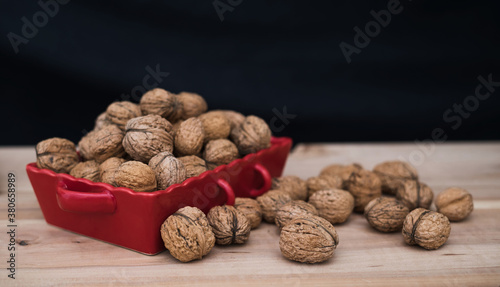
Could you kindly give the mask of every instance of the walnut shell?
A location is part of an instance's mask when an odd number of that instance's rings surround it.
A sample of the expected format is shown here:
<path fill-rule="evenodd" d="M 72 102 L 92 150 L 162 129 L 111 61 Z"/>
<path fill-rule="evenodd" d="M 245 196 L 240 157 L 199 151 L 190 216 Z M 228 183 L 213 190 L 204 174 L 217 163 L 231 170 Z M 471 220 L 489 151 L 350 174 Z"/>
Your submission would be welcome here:
<path fill-rule="evenodd" d="M 408 163 L 400 161 L 388 161 L 379 164 L 373 168 L 373 172 L 378 175 L 381 180 L 382 184 L 382 192 L 388 194 L 395 195 L 397 189 L 403 180 L 409 179 L 418 180 L 418 174 L 415 168 Z"/>
<path fill-rule="evenodd" d="M 173 151 L 173 144 L 172 125 L 165 119 L 157 115 L 148 115 L 146 116 L 138 117 L 131 120 L 127 123 L 125 133 L 123 140 L 123 146 L 128 154 L 135 160 L 147 163 L 154 156 L 159 153 L 164 151 L 171 152 Z"/>
<path fill-rule="evenodd" d="M 352 212 L 354 208 L 354 204 L 355 200 L 353 196 L 348 192 L 344 190 L 338 189 L 332 189 L 330 190 L 322 190 L 318 191 L 312 195 L 309 199 L 309 203 L 314 206 L 317 210 L 320 217 L 324 218 L 333 224 L 342 223 L 348 219 Z"/>
<path fill-rule="evenodd" d="M 102 182 L 109 184 L 113 186 L 117 186 L 115 180 L 115 175 L 116 171 L 121 164 L 125 162 L 125 159 L 121 158 L 113 157 L 111 157 L 99 165 L 99 171 L 101 183 Z"/>
<path fill-rule="evenodd" d="M 405 242 L 409 245 L 418 245 L 429 250 L 437 249 L 445 243 L 450 235 L 451 229 L 450 223 L 447 217 L 440 213 L 421 208 L 417 208 L 410 212 L 405 219 L 402 232 Z"/>
<path fill-rule="evenodd" d="M 333 225 L 323 218 L 316 216 L 307 216 L 309 217 L 296 218 L 283 227 L 281 231 L 279 244 L 281 252 L 287 259 L 305 263 L 317 263 L 325 261 L 332 257 L 336 248 L 339 243 L 339 237 Z"/>
<path fill-rule="evenodd" d="M 99 163 L 93 160 L 89 161 L 81 162 L 71 169 L 70 174 L 76 178 L 83 178 L 87 179 L 91 181 L 98 182 L 100 181 L 99 167 Z"/>
<path fill-rule="evenodd" d="M 156 175 L 159 190 L 163 190 L 174 184 L 183 182 L 186 177 L 186 171 L 183 163 L 173 156 L 173 154 L 169 152 L 161 152 L 155 156 L 149 161 L 149 165 L 152 169 Z"/>
<path fill-rule="evenodd" d="M 117 126 L 122 130 L 124 130 L 126 124 L 130 119 L 138 117 L 142 115 L 141 109 L 137 104 L 127 101 L 123 101 L 119 102 L 115 102 L 109 105 L 106 111 L 106 116 L 109 121 Z"/>
<path fill-rule="evenodd" d="M 341 177 L 336 175 L 331 176 L 329 175 L 325 175 L 321 176 L 317 176 L 308 178 L 306 182 L 308 195 L 308 198 L 317 191 L 321 190 L 330 189 L 342 189 L 343 185 L 343 181 Z"/>
<path fill-rule="evenodd" d="M 161 227 L 161 236 L 164 242 L 165 246 L 173 257 L 182 262 L 188 262 L 196 259 L 200 259 L 209 253 L 215 244 L 215 237 L 204 213 L 197 208 L 188 206 L 180 209 L 166 219 Z"/>
<path fill-rule="evenodd" d="M 256 199 L 261 207 L 263 218 L 266 222 L 275 223 L 275 218 L 277 210 L 284 204 L 288 203 L 292 200 L 290 196 L 287 192 L 279 190 L 271 190 L 266 193 L 260 196 Z"/>
<path fill-rule="evenodd" d="M 41 169 L 49 169 L 57 173 L 69 173 L 72 168 L 79 162 L 79 157 L 76 151 L 74 143 L 66 139 L 54 137 L 44 140 L 40 142 L 36 145 L 36 159 L 37 167 Z"/>
<path fill-rule="evenodd" d="M 188 178 L 198 176 L 204 172 L 207 171 L 207 166 L 205 160 L 202 159 L 197 156 L 191 155 L 193 156 L 187 156 L 176 158 L 181 162 L 182 162 L 185 168 L 186 178 Z"/>
<path fill-rule="evenodd" d="M 211 111 L 203 114 L 197 118 L 202 122 L 205 133 L 205 137 L 204 141 L 206 143 L 212 140 L 219 139 L 224 139 L 228 137 L 230 133 L 231 127 L 229 122 L 222 112 Z"/>
<path fill-rule="evenodd" d="M 396 194 L 396 198 L 401 201 L 411 210 L 421 207 L 422 208 L 428 209 L 432 202 L 434 194 L 430 187 L 423 183 L 416 180 L 404 180 L 398 188 Z"/>
<path fill-rule="evenodd" d="M 203 155 L 204 159 L 209 163 L 214 164 L 218 166 L 220 165 L 227 164 L 239 157 L 238 151 L 235 145 L 230 141 L 226 139 L 218 139 L 210 141 L 206 144 L 205 149 Z"/>
<path fill-rule="evenodd" d="M 318 215 L 318 212 L 314 206 L 301 200 L 293 200 L 283 205 L 277 210 L 275 220 L 276 225 L 281 229 L 292 220 L 296 218 L 305 217 L 312 215 Z"/>
<path fill-rule="evenodd" d="M 79 145 L 80 153 L 85 160 L 95 160 L 100 163 L 111 157 L 122 157 L 125 155 L 125 151 L 122 145 L 123 135 L 123 131 L 114 125 L 103 126 L 100 130 L 91 131 L 80 140 Z"/>
<path fill-rule="evenodd" d="M 277 189 L 282 190 L 288 193 L 292 200 L 307 200 L 308 194 L 307 185 L 306 181 L 303 180 L 297 176 L 290 175 L 288 176 L 284 176 L 277 178 L 272 178 L 272 189 Z"/>
<path fill-rule="evenodd" d="M 178 100 L 182 103 L 182 114 L 181 118 L 185 120 L 194 117 L 196 117 L 207 111 L 207 104 L 203 97 L 198 94 L 189 92 L 180 92 L 177 96 Z"/>
<path fill-rule="evenodd" d="M 91 151 L 91 147 L 90 147 L 97 130 L 92 130 L 83 136 L 78 143 L 78 147 L 79 155 L 85 160 L 91 160 L 92 158 Z M 105 127 L 107 126 L 102 126 L 99 130 Z"/>
<path fill-rule="evenodd" d="M 466 218 L 473 210 L 473 199 L 471 194 L 464 189 L 456 187 L 452 187 L 443 191 L 436 197 L 435 204 L 438 212 L 439 212 L 446 216 L 451 221 L 460 221 Z"/>
<path fill-rule="evenodd" d="M 182 102 L 181 103 L 176 95 L 165 90 L 160 88 L 156 88 L 147 92 L 142 96 L 139 104 L 143 114 L 146 115 L 150 115 L 151 114 L 160 116 L 167 119 L 171 123 L 181 119 L 183 111 Z"/>
<path fill-rule="evenodd" d="M 320 175 L 321 176 L 325 175 L 336 176 L 340 176 L 344 182 L 345 181 L 348 180 L 351 174 L 357 172 L 361 171 L 363 169 L 361 165 L 356 163 L 353 164 L 349 165 L 347 165 L 333 164 L 326 167 L 321 170 Z"/>
<path fill-rule="evenodd" d="M 196 155 L 200 153 L 203 146 L 205 134 L 202 123 L 198 118 L 189 118 L 181 123 L 178 129 L 175 133 L 175 151 L 179 156 L 192 155 Z"/>
<path fill-rule="evenodd" d="M 245 121 L 245 116 L 242 114 L 238 112 L 231 110 L 215 110 L 224 114 L 229 121 L 231 129 L 231 130 L 240 125 Z"/>
<path fill-rule="evenodd" d="M 117 186 L 122 187 L 126 187 L 131 189 L 137 192 L 151 192 L 157 190 L 157 182 L 155 174 L 153 170 L 147 165 L 141 162 L 137 161 L 127 161 L 120 165 L 116 171 L 114 179 Z"/>
<path fill-rule="evenodd" d="M 172 134 L 174 137 L 174 139 L 176 135 L 178 130 L 179 130 L 180 126 L 184 121 L 182 120 L 180 120 L 178 121 L 173 124 L 172 125 Z"/>
<path fill-rule="evenodd" d="M 361 170 L 357 172 L 352 172 L 348 179 L 344 183 L 344 189 L 349 191 L 353 196 L 355 200 L 355 204 L 354 211 L 358 212 L 363 213 L 365 206 L 372 200 L 381 196 L 381 182 L 377 175 L 372 172 L 365 170 Z"/>
<path fill-rule="evenodd" d="M 410 211 L 402 202 L 394 198 L 386 197 L 379 197 L 369 202 L 365 208 L 364 215 L 370 225 L 377 230 L 383 232 L 392 232 L 401 230 L 404 221 L 406 217 Z"/>
<path fill-rule="evenodd" d="M 225 206 L 216 206 L 211 209 L 210 210 L 207 215 L 208 220 L 216 239 L 216 243 L 220 245 L 239 244 L 245 243 L 249 237 L 251 228 L 250 223 L 245 215 L 232 206 L 223 205 Z"/>
<path fill-rule="evenodd" d="M 248 198 L 236 197 L 234 207 L 245 215 L 250 223 L 251 229 L 253 229 L 257 228 L 260 224 L 262 220 L 262 210 L 257 200 L 250 198 Z"/>
<path fill-rule="evenodd" d="M 94 130 L 99 130 L 108 125 L 114 124 L 108 119 L 106 112 L 103 112 L 97 117 L 95 121 Z"/>
<path fill-rule="evenodd" d="M 237 127 L 235 127 L 231 133 L 231 138 L 236 144 L 241 155 L 245 155 L 256 152 L 263 149 L 267 148 L 271 146 L 271 131 L 269 127 L 266 122 L 262 119 L 256 116 L 251 115 L 246 117 L 244 122 Z"/>

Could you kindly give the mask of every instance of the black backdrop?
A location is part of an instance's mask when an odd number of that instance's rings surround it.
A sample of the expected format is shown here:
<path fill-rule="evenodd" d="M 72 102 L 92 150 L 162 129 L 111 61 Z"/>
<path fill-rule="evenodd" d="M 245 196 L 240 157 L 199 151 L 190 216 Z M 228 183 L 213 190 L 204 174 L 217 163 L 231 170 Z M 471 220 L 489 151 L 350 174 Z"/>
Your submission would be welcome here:
<path fill-rule="evenodd" d="M 55 135 L 77 141 L 84 133 L 92 128 L 94 119 L 110 103 L 140 90 L 149 69 L 159 69 L 168 76 L 159 78 L 159 86 L 173 92 L 184 90 L 198 92 L 205 97 L 211 109 L 234 109 L 246 114 L 257 114 L 275 125 L 275 134 L 290 136 L 297 142 L 326 141 L 411 141 L 431 138 L 433 130 L 440 127 L 449 140 L 483 140 L 500 139 L 500 87 L 486 99 L 479 100 L 474 96 L 479 76 L 500 82 L 500 28 L 495 1 L 451 1 L 401 0 L 397 14 L 392 14 L 390 22 L 378 30 L 372 25 L 370 42 L 352 55 L 348 64 L 339 46 L 343 42 L 354 46 L 355 26 L 365 31 L 365 25 L 375 18 L 369 11 L 387 10 L 396 1 L 288 1 L 284 0 L 150 1 L 88 1 L 84 3 L 75 1 L 58 5 L 58 9 L 45 19 L 41 13 L 46 13 L 37 1 L 2 1 L 0 15 L 0 64 L 3 130 L 0 145 L 31 144 Z M 465 101 L 471 112 L 454 112 L 454 105 Z M 40 26 L 37 32 L 24 28 L 23 16 L 30 23 Z M 222 22 L 216 9 L 225 10 Z M 290 117 L 280 116 L 285 108 Z M 148 85 L 154 82 L 150 77 Z"/>

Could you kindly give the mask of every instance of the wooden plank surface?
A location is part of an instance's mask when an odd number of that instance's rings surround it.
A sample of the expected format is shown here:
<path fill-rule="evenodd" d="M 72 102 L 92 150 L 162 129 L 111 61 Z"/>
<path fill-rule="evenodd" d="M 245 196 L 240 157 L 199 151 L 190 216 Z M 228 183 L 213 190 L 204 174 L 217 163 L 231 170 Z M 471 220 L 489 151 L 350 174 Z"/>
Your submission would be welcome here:
<path fill-rule="evenodd" d="M 297 175 L 305 179 L 318 173 L 322 167 L 332 163 L 346 163 L 358 162 L 368 169 L 382 161 L 414 156 L 413 161 L 423 181 L 429 184 L 436 194 L 449 186 L 460 186 L 469 190 L 474 196 L 475 210 L 466 221 L 452 224 L 451 237 L 442 248 L 432 251 L 406 246 L 400 233 L 382 234 L 369 227 L 362 215 L 354 213 L 346 223 L 335 226 L 340 237 L 340 243 L 333 258 L 322 264 L 308 265 L 288 261 L 280 254 L 278 229 L 274 225 L 264 224 L 252 231 L 249 241 L 241 246 L 214 247 L 211 253 L 202 260 L 185 264 L 177 261 L 166 252 L 153 256 L 147 256 L 60 229 L 46 224 L 24 170 L 26 163 L 34 161 L 33 147 L 0 147 L 0 208 L 2 232 L 0 239 L 0 259 L 4 267 L 8 258 L 7 215 L 7 172 L 14 172 L 17 177 L 17 221 L 16 280 L 9 279 L 5 267 L 0 274 L 0 286 L 75 286 L 144 285 L 150 286 L 195 285 L 211 286 L 232 285 L 326 285 L 349 286 L 358 285 L 393 286 L 500 286 L 500 142 L 484 143 L 465 143 L 443 144 L 432 147 L 431 153 L 419 159 L 415 157 L 421 149 L 414 144 L 320 144 L 298 145 L 289 157 L 284 173 Z"/>

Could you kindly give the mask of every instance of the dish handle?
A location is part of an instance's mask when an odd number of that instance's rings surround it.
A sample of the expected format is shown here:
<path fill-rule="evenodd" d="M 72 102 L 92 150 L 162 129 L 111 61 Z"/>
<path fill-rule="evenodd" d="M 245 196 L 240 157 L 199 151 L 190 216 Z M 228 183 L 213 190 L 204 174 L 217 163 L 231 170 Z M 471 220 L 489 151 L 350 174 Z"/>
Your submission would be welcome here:
<path fill-rule="evenodd" d="M 58 204 L 61 209 L 68 212 L 83 213 L 113 214 L 116 209 L 116 199 L 110 191 L 104 189 L 98 192 L 89 192 L 77 191 L 68 189 L 67 185 L 60 181 L 57 186 L 57 191 L 56 195 Z"/>
<path fill-rule="evenodd" d="M 262 164 L 258 163 L 255 163 L 253 167 L 256 172 L 261 176 L 263 183 L 262 187 L 258 189 L 252 189 L 249 193 L 250 197 L 255 197 L 259 196 L 270 189 L 272 184 L 272 178 L 268 170 Z"/>

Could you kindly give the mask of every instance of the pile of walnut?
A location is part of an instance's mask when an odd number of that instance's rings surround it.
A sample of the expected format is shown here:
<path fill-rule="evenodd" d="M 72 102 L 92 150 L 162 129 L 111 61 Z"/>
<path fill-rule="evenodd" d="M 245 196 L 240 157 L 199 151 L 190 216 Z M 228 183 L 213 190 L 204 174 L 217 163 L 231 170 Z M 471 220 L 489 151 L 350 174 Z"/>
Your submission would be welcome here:
<path fill-rule="evenodd" d="M 72 176 L 110 184 L 116 187 L 126 187 L 138 192 L 150 192 L 163 189 L 209 170 L 270 146 L 271 132 L 265 121 L 255 116 L 245 116 L 238 112 L 226 110 L 207 111 L 207 104 L 199 94 L 184 92 L 174 94 L 159 88 L 144 93 L 139 104 L 126 101 L 112 103 L 96 120 L 94 129 L 82 138 L 78 144 L 78 149 L 70 140 L 59 138 L 52 138 L 39 142 L 36 147 L 37 166 L 61 173 L 68 173 Z"/>
<path fill-rule="evenodd" d="M 273 179 L 272 190 L 254 199 L 248 198 L 236 198 L 235 206 L 213 207 L 206 216 L 196 208 L 183 208 L 168 218 L 162 226 L 161 233 L 166 247 L 174 257 L 183 262 L 200 259 L 210 251 L 215 243 L 225 245 L 233 243 L 243 243 L 248 239 L 251 229 L 257 228 L 263 219 L 267 222 L 276 224 L 280 231 L 279 245 L 283 255 L 290 260 L 307 263 L 317 263 L 325 261 L 332 257 L 339 242 L 339 237 L 333 225 L 345 223 L 353 211 L 363 213 L 369 224 L 380 232 L 401 232 L 406 243 L 410 245 L 418 245 L 428 250 L 437 249 L 447 241 L 451 230 L 450 221 L 459 221 L 465 219 L 473 210 L 472 196 L 464 189 L 454 187 L 446 189 L 438 195 L 434 202 L 438 212 L 429 210 L 433 199 L 433 191 L 425 184 L 419 181 L 417 171 L 409 164 L 398 161 L 380 163 L 372 171 L 364 170 L 360 164 L 344 165 L 331 165 L 324 168 L 318 176 L 303 180 L 296 176 L 285 176 Z"/>

